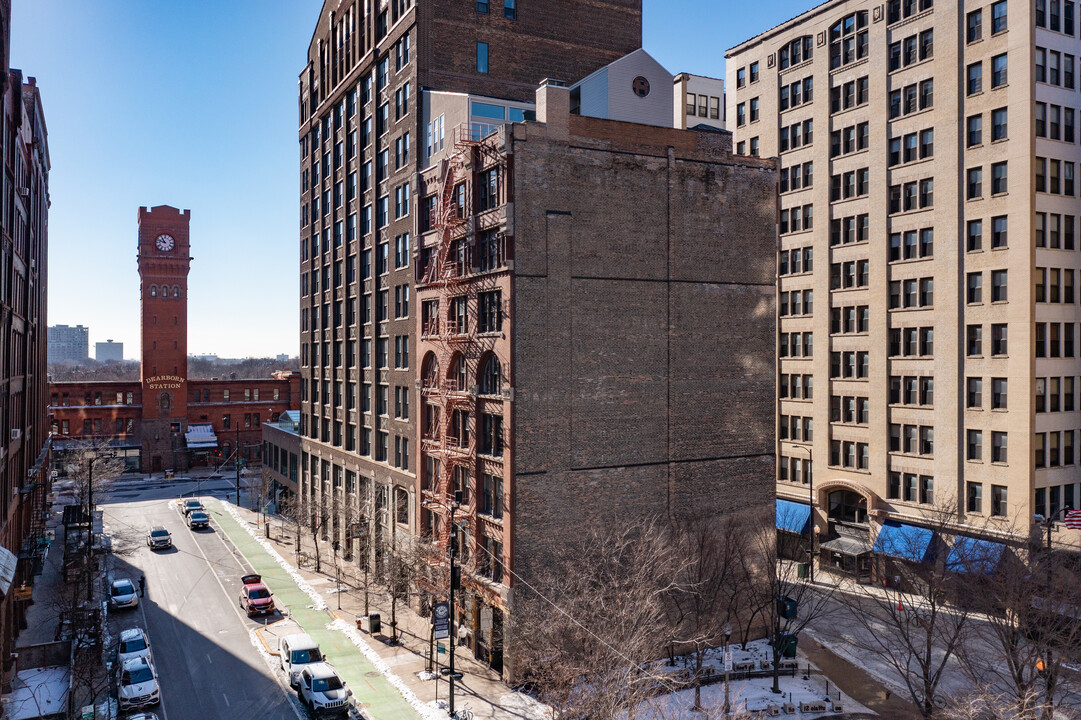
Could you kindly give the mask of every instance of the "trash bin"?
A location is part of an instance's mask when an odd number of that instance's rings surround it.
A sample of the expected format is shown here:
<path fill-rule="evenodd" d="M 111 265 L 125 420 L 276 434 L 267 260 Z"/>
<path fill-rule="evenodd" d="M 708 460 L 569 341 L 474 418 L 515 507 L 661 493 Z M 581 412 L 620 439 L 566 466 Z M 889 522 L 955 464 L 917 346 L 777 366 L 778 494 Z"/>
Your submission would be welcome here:
<path fill-rule="evenodd" d="M 780 636 L 780 644 L 781 656 L 785 658 L 796 658 L 797 652 L 798 638 L 793 634 L 785 633 Z"/>
<path fill-rule="evenodd" d="M 265 537 L 268 539 L 270 538 L 270 526 L 269 522 L 268 522 L 264 524 Z"/>
<path fill-rule="evenodd" d="M 381 631 L 381 618 L 379 613 L 370 613 L 368 616 L 368 633 L 372 635 L 379 634 Z"/>
<path fill-rule="evenodd" d="M 779 596 L 777 599 L 777 607 L 778 615 L 784 619 L 793 619 L 797 617 L 798 613 L 798 601 L 786 596 Z"/>
<path fill-rule="evenodd" d="M 799 578 L 808 578 L 810 574 L 810 562 L 800 562 L 797 566 L 797 574 Z"/>

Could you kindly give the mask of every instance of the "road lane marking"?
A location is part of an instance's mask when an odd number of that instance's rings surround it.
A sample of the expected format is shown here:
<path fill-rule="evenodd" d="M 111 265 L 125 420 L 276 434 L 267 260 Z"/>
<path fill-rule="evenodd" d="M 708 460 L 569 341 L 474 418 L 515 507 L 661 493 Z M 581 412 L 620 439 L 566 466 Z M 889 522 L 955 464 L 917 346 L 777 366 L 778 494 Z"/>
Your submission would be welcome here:
<path fill-rule="evenodd" d="M 206 654 L 207 660 L 209 664 L 212 664 L 211 656 L 208 654 Z"/>
<path fill-rule="evenodd" d="M 227 706 L 231 705 L 230 704 L 227 694 L 223 693 L 223 697 Z"/>

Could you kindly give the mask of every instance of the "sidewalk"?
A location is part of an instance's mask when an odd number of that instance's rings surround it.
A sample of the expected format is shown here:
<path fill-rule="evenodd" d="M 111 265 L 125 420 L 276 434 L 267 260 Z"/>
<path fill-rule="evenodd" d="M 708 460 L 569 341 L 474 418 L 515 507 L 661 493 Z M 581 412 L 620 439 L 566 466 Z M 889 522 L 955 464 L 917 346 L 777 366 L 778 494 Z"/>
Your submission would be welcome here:
<path fill-rule="evenodd" d="M 383 634 L 375 637 L 356 631 L 356 619 L 364 614 L 364 592 L 343 585 L 339 605 L 331 551 L 324 547 L 323 574 L 293 565 L 295 537 L 264 539 L 260 514 L 229 504 L 227 510 L 212 510 L 215 520 L 260 574 L 264 575 L 277 598 L 289 607 L 292 616 L 323 648 L 355 693 L 359 707 L 371 718 L 446 717 L 447 682 L 444 678 L 434 679 L 425 671 L 430 623 L 399 602 L 397 610 L 399 645 L 388 645 L 390 603 L 373 589 L 369 596 L 369 610 L 382 615 Z M 456 669 L 465 676 L 455 684 L 455 709 L 469 708 L 477 718 L 496 720 L 540 720 L 548 717 L 544 707 L 528 696 L 510 690 L 489 667 L 473 658 L 469 651 L 456 647 Z M 314 607 L 311 598 L 266 550 L 262 542 L 275 549 L 304 582 L 327 603 L 327 611 Z M 389 673 L 399 679 L 406 692 L 415 696 L 422 709 L 414 709 L 384 673 Z M 364 653 L 352 645 L 356 642 L 364 643 L 369 651 Z M 308 541 L 301 544 L 309 554 L 313 549 Z M 240 527 L 233 514 L 248 526 Z M 447 657 L 444 653 L 437 658 L 445 664 Z M 336 620 L 334 629 L 326 629 L 328 624 Z M 269 651 L 277 650 L 267 642 Z M 442 710 L 433 705 L 437 700 Z"/>

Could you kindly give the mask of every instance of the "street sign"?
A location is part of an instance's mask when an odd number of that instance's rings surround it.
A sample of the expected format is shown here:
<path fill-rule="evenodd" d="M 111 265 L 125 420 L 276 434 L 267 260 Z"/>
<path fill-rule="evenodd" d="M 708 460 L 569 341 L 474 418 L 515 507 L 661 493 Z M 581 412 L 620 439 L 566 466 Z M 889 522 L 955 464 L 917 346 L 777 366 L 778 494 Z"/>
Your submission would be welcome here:
<path fill-rule="evenodd" d="M 441 643 L 437 643 L 437 654 L 445 654 L 447 650 L 445 645 Z"/>
<path fill-rule="evenodd" d="M 432 613 L 432 619 L 435 639 L 444 639 L 449 638 L 449 627 L 450 623 L 449 610 L 449 604 L 446 602 L 438 602 L 433 604 Z"/>
<path fill-rule="evenodd" d="M 726 647 L 725 652 L 724 666 L 725 672 L 732 672 L 733 667 L 732 654 L 730 649 Z"/>

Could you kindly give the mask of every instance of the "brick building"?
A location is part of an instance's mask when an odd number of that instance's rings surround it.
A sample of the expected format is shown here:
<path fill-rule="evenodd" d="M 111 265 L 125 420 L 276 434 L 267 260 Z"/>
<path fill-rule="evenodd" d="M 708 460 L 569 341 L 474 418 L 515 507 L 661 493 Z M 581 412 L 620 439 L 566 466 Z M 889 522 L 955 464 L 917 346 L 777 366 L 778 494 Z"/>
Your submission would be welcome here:
<path fill-rule="evenodd" d="M 446 507 L 455 485 L 465 492 L 469 540 L 462 623 L 470 630 L 470 648 L 497 668 L 502 667 L 502 620 L 516 573 L 542 561 L 548 541 L 607 518 L 679 508 L 723 511 L 736 501 L 719 477 L 739 489 L 740 507 L 771 502 L 773 468 L 774 178 L 772 162 L 732 158 L 728 134 L 674 131 L 674 77 L 641 52 L 640 1 L 514 3 L 394 2 L 371 17 L 353 0 L 326 0 L 300 81 L 301 231 L 301 501 L 320 506 L 327 532 L 346 558 L 375 563 L 398 536 L 425 535 L 447 543 Z M 658 127 L 571 116 L 569 88 L 546 85 L 536 114 L 550 122 L 515 124 L 534 112 L 538 83 L 548 76 L 578 81 L 633 53 L 613 71 L 579 92 L 587 109 L 594 84 L 616 97 L 604 107 L 658 117 Z M 369 524 L 369 555 L 347 531 L 357 520 Z M 451 232 L 440 211 L 453 202 L 461 213 Z M 723 319 L 705 327 L 691 319 L 710 311 Z M 455 267 L 451 284 L 440 272 Z M 549 95 L 559 106 L 547 116 Z"/>
<path fill-rule="evenodd" d="M 47 408 L 47 263 L 50 156 L 42 99 L 34 77 L 24 82 L 22 71 L 9 68 L 11 1 L 0 0 L 0 136 L 5 139 L 0 145 L 0 656 L 3 660 L 0 687 L 9 691 L 14 672 L 15 640 L 24 622 L 35 579 L 47 548 L 45 502 L 49 487 L 47 467 L 49 448 Z"/>
<path fill-rule="evenodd" d="M 505 125 L 483 140 L 464 133 L 421 174 L 418 189 L 433 218 L 418 237 L 416 271 L 420 370 L 420 533 L 446 541 L 449 525 L 445 510 L 432 503 L 461 490 L 465 502 L 454 518 L 465 523 L 462 616 L 475 653 L 493 660 L 501 650 L 499 633 L 515 581 L 529 578 L 555 548 L 596 527 L 639 517 L 723 512 L 771 504 L 773 459 L 775 176 L 773 162 L 733 157 L 728 133 L 694 132 L 571 115 L 569 89 L 550 81 L 537 92 L 536 121 Z"/>
<path fill-rule="evenodd" d="M 70 453 L 92 444 L 106 443 L 125 459 L 129 468 L 143 472 L 177 470 L 239 458 L 248 461 L 261 460 L 261 423 L 298 406 L 299 375 L 291 372 L 274 373 L 274 377 L 230 380 L 188 378 L 187 371 L 187 277 L 190 263 L 189 212 L 166 206 L 139 209 L 138 266 L 140 277 L 141 339 L 141 381 L 62 382 L 49 385 L 56 468 L 63 472 Z"/>

